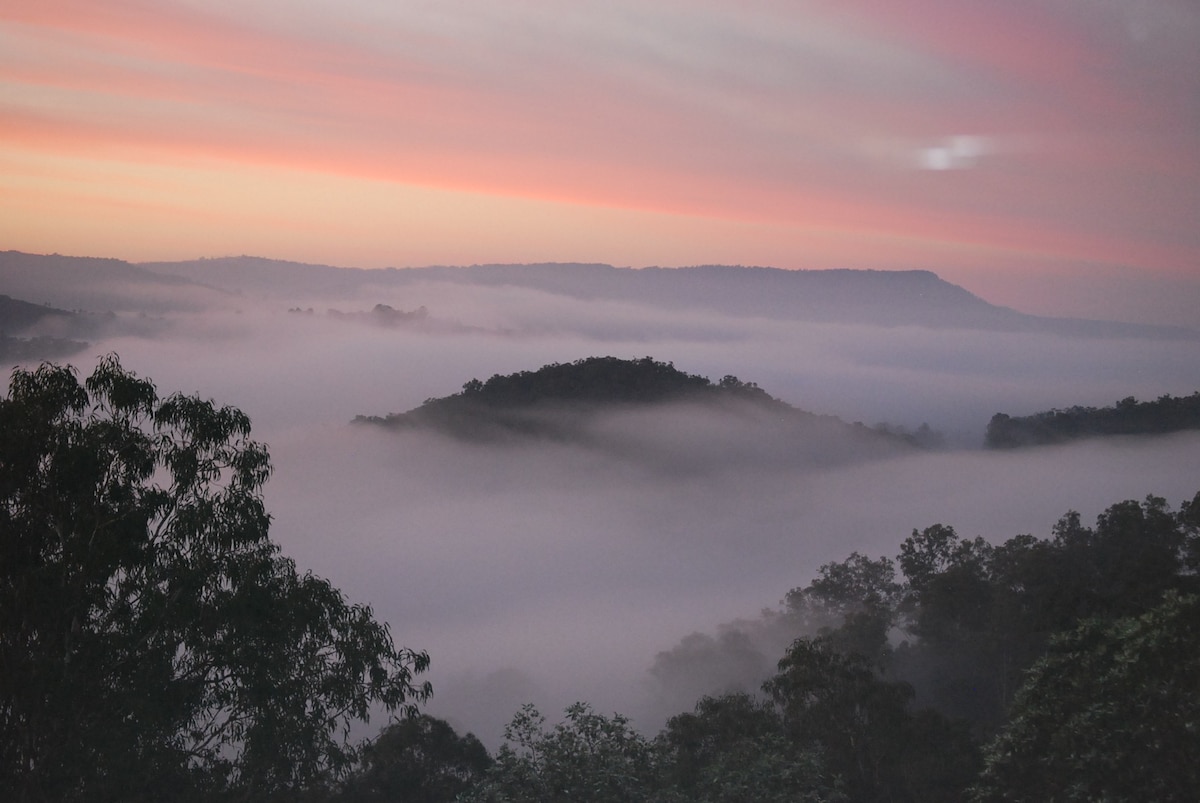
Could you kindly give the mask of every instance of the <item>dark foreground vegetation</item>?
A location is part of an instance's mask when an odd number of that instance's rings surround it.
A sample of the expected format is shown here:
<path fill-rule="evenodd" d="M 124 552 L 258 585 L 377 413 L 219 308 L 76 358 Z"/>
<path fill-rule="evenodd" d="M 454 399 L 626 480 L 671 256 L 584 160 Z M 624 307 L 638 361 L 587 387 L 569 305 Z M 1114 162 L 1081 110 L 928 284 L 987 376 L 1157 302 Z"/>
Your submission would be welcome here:
<path fill-rule="evenodd" d="M 1011 417 L 1000 412 L 993 416 L 987 428 L 985 442 L 990 448 L 1007 448 L 1058 443 L 1098 436 L 1160 434 L 1200 428 L 1200 391 L 1185 397 L 1163 396 L 1153 402 L 1139 402 L 1133 397 L 1128 397 L 1109 407 L 1100 408 L 1077 406 L 1065 409 L 1055 409 L 1023 417 Z"/>
<path fill-rule="evenodd" d="M 1058 522 L 1050 540 L 1020 534 L 999 545 L 960 538 L 952 528 L 936 524 L 905 539 L 895 560 L 858 555 L 821 567 L 812 583 L 787 594 L 785 612 L 813 634 L 796 640 L 780 659 L 777 673 L 757 694 L 733 693 L 700 699 L 693 711 L 674 716 L 659 735 L 648 739 L 619 714 L 606 716 L 578 703 L 552 728 L 531 706 L 518 712 L 506 730 L 507 743 L 489 759 L 470 736 L 450 740 L 444 723 L 426 718 L 389 727 L 336 800 L 591 801 L 1142 801 L 1191 801 L 1200 785 L 1200 587 L 1200 498 L 1199 494 L 1175 512 L 1160 497 L 1114 504 L 1089 528 L 1070 512 Z"/>
<path fill-rule="evenodd" d="M 531 706 L 516 712 L 497 753 L 415 708 L 431 691 L 416 680 L 429 658 L 393 645 L 387 628 L 320 578 L 300 574 L 269 540 L 259 491 L 270 470 L 266 451 L 248 438 L 249 423 L 240 412 L 185 395 L 159 399 L 152 386 L 108 358 L 83 385 L 67 367 L 14 372 L 9 396 L 0 403 L 0 800 L 640 801 L 1191 801 L 1200 783 L 1200 495 L 1174 510 L 1160 497 L 1114 503 L 1090 527 L 1068 512 L 1046 540 L 1019 534 L 1000 544 L 964 538 L 943 524 L 912 532 L 894 558 L 853 555 L 820 568 L 811 584 L 788 592 L 782 613 L 807 634 L 790 645 L 762 690 L 703 698 L 651 738 L 623 718 L 576 703 L 552 726 Z M 373 742 L 351 745 L 345 727 L 379 705 L 399 715 Z"/>
<path fill-rule="evenodd" d="M 410 715 L 431 692 L 414 678 L 429 664 L 426 654 L 395 648 L 387 628 L 321 578 L 300 573 L 270 540 L 260 491 L 271 470 L 266 449 L 249 439 L 250 421 L 239 411 L 190 396 L 159 398 L 152 383 L 128 373 L 110 356 L 81 384 L 72 369 L 43 364 L 35 371 L 14 370 L 7 398 L 0 399 L 0 799 L 9 801 L 290 800 L 347 772 L 357 755 L 346 728 L 376 707 Z"/>

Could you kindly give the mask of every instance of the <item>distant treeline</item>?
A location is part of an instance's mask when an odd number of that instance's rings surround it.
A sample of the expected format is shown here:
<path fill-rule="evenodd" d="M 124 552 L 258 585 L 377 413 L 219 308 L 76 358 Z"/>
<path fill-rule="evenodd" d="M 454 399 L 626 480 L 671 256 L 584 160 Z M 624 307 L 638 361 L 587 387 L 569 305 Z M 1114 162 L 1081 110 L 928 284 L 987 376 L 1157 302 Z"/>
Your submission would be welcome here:
<path fill-rule="evenodd" d="M 1133 397 L 1127 397 L 1111 407 L 1100 408 L 1077 406 L 1066 409 L 1054 409 L 1029 416 L 1014 417 L 1001 413 L 994 415 L 987 428 L 985 442 L 989 448 L 1006 448 L 1057 443 L 1094 436 L 1167 433 L 1188 429 L 1200 428 L 1200 391 L 1185 397 L 1162 396 L 1153 402 L 1139 402 Z"/>

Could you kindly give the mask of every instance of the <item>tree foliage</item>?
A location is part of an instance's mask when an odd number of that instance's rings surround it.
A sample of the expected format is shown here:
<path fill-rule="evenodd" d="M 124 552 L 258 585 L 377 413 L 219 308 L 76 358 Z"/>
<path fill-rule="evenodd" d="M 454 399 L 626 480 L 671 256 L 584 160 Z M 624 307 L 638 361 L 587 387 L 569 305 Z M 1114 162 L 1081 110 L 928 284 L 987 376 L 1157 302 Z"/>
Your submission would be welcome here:
<path fill-rule="evenodd" d="M 829 770 L 843 785 L 849 798 L 856 801 L 951 801 L 960 799 L 962 791 L 974 777 L 977 760 L 969 734 L 932 710 L 914 711 L 912 688 L 906 683 L 882 678 L 879 667 L 861 654 L 841 652 L 825 638 L 797 639 L 779 664 L 780 672 L 765 685 L 780 711 L 790 738 L 797 744 L 819 747 Z"/>
<path fill-rule="evenodd" d="M 696 704 L 694 711 L 673 716 L 655 742 L 662 755 L 661 799 L 710 803 L 732 803 L 746 801 L 812 803 L 845 799 L 826 764 L 820 746 L 791 741 L 780 712 L 771 702 L 741 693 L 704 698 Z"/>
<path fill-rule="evenodd" d="M 479 803 L 498 803 L 524 801 L 580 801 L 584 803 L 633 803 L 653 800 L 658 770 L 656 753 L 651 743 L 632 727 L 628 719 L 618 714 L 609 717 L 596 713 L 586 703 L 576 703 L 566 708 L 564 721 L 547 730 L 544 718 L 533 705 L 525 705 L 505 728 L 506 743 L 501 747 L 485 778 L 465 799 Z"/>
<path fill-rule="evenodd" d="M 973 796 L 980 803 L 1008 801 L 1191 801 L 1200 787 L 1200 640 L 1195 635 L 1200 616 L 1200 597 L 1169 592 L 1161 604 L 1141 615 L 1110 621 L 1091 619 L 1072 632 L 1055 637 L 1047 654 L 1034 664 L 1003 730 L 987 749 L 986 766 Z"/>
<path fill-rule="evenodd" d="M 242 412 L 185 394 L 160 398 L 152 383 L 127 371 L 110 355 L 82 385 L 72 368 L 49 365 L 12 372 L 9 398 L 0 399 L 0 797 L 16 800 L 139 800 L 239 792 L 259 798 L 316 786 L 346 768 L 353 757 L 348 725 L 378 707 L 408 711 L 430 691 L 414 677 L 427 667 L 428 655 L 394 647 L 387 625 L 377 623 L 368 607 L 349 604 L 329 582 L 299 570 L 268 538 L 270 520 L 259 492 L 272 471 L 267 450 L 249 438 L 250 422 Z"/>
<path fill-rule="evenodd" d="M 436 803 L 453 800 L 473 788 L 482 778 L 492 762 L 483 744 L 471 733 L 460 737 L 446 721 L 424 714 L 407 717 L 386 727 L 362 752 L 360 770 L 345 784 L 344 795 L 345 799 L 364 802 L 404 800 L 408 803 Z"/>

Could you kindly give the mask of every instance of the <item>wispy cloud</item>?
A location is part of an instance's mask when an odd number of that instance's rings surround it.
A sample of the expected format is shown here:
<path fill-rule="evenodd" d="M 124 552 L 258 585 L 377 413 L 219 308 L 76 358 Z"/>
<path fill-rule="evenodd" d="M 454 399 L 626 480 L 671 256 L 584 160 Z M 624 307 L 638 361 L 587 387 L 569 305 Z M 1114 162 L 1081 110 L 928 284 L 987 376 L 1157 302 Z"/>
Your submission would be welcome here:
<path fill-rule="evenodd" d="M 66 175 L 70 159 L 96 160 L 133 175 L 147 165 L 168 166 L 176 194 L 201 199 L 194 227 L 218 223 L 241 250 L 259 250 L 278 239 L 261 234 L 273 225 L 267 208 L 228 215 L 186 169 L 216 174 L 233 197 L 269 179 L 261 171 L 283 171 L 311 187 L 342 181 L 337 206 L 294 211 L 301 230 L 313 220 L 358 240 L 348 260 L 375 266 L 395 261 L 385 231 L 362 238 L 353 221 L 387 195 L 447 193 L 493 197 L 534 237 L 540 218 L 527 204 L 594 213 L 605 240 L 625 240 L 629 264 L 708 262 L 652 230 L 668 215 L 685 222 L 689 238 L 719 229 L 729 252 L 787 267 L 969 264 L 993 273 L 1035 263 L 1049 270 L 1072 261 L 1180 273 L 1193 269 L 1199 242 L 1193 224 L 1200 202 L 1200 60 L 1196 48 L 1200 11 L 1168 0 L 1130 4 L 924 1 L 902 8 L 873 0 L 844 3 L 500 3 L 472 0 L 442 3 L 226 3 L 49 0 L 0 7 L 0 153 L 9 219 L 57 188 L 28 165 Z M 96 212 L 133 224 L 137 214 L 104 207 L 128 194 L 128 181 L 112 174 L 63 199 L 58 228 L 76 234 Z M 497 214 L 466 202 L 462 213 L 438 212 L 445 235 L 423 225 L 403 230 L 419 252 L 462 252 L 462 232 L 489 229 Z M 89 251 L 139 256 L 136 237 L 91 234 Z M 527 252 L 483 236 L 473 261 L 526 260 Z M 168 239 L 154 246 L 156 256 L 191 256 L 196 238 L 181 215 L 175 251 Z M 13 245 L 33 250 L 50 236 L 13 223 L 0 232 Z M 569 258 L 608 259 L 581 236 Z M 305 259 L 312 245 L 277 255 Z"/>

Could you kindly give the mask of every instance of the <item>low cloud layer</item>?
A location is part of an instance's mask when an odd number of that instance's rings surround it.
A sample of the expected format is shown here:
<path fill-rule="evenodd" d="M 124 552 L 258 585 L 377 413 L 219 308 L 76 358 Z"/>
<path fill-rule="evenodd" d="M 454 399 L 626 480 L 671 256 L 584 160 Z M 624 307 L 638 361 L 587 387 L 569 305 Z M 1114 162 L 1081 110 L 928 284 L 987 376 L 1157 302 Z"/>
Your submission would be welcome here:
<path fill-rule="evenodd" d="M 192 391 L 245 410 L 273 454 L 276 471 L 266 490 L 274 536 L 302 567 L 328 577 L 353 600 L 371 604 L 401 643 L 432 653 L 435 697 L 430 710 L 496 744 L 502 725 L 522 702 L 534 701 L 550 712 L 578 698 L 631 715 L 650 731 L 704 684 L 664 688 L 651 672 L 656 656 L 697 632 L 717 639 L 721 623 L 750 619 L 811 578 L 819 565 L 858 552 L 892 556 L 909 531 L 941 521 L 965 535 L 1001 540 L 1024 531 L 1044 536 L 1068 508 L 1089 519 L 1112 502 L 1157 493 L 1176 505 L 1200 488 L 1196 465 L 1200 434 L 1093 442 L 1016 452 L 984 452 L 978 448 L 990 415 L 1192 392 L 1200 387 L 1200 357 L 1194 343 L 781 322 L 657 310 L 634 304 L 573 301 L 525 290 L 488 291 L 440 286 L 393 290 L 325 305 L 355 312 L 383 302 L 403 311 L 425 305 L 437 326 L 381 327 L 321 314 L 298 314 L 241 300 L 221 312 L 172 315 L 153 337 L 129 335 L 97 341 L 76 363 L 85 374 L 98 354 L 116 351 L 126 367 L 155 380 L 161 392 Z M 403 411 L 458 390 L 465 381 L 598 355 L 653 357 L 716 380 L 731 373 L 800 408 L 873 424 L 882 420 L 912 428 L 924 422 L 946 434 L 950 449 L 867 458 L 832 436 L 809 452 L 772 439 L 759 423 L 680 408 L 610 417 L 593 424 L 594 443 L 470 444 L 429 432 L 394 432 L 348 424 L 355 415 Z"/>
<path fill-rule="evenodd" d="M 557 708 L 578 697 L 641 717 L 650 728 L 681 695 L 656 687 L 649 672 L 655 655 L 694 631 L 713 633 L 717 625 L 775 605 L 790 588 L 808 583 L 817 567 L 852 552 L 894 556 L 909 530 L 940 522 L 954 525 L 964 535 L 1003 540 L 1022 531 L 1047 536 L 1053 523 L 1070 508 L 1092 517 L 1110 503 L 1155 492 L 1177 504 L 1198 490 L 1194 466 L 1200 435 L 1094 443 L 1017 453 L 958 452 L 923 454 L 827 469 L 772 463 L 682 476 L 573 447 L 477 447 L 417 433 L 380 437 L 375 431 L 333 429 L 282 444 L 274 451 L 281 468 L 269 494 L 279 540 L 305 565 L 314 566 L 358 598 L 369 600 L 405 641 L 432 650 L 437 697 L 432 709 L 492 738 L 522 699 L 498 697 L 482 709 L 478 698 L 503 672 L 518 692 Z"/>

